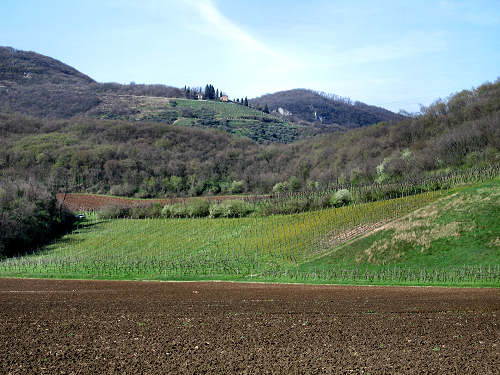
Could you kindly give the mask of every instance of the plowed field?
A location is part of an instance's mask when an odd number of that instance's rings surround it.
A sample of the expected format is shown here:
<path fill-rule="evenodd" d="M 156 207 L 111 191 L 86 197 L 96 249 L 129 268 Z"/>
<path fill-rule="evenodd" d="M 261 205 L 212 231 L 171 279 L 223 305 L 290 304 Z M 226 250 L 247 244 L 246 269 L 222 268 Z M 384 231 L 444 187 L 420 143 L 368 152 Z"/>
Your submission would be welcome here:
<path fill-rule="evenodd" d="M 110 196 L 102 195 L 71 193 L 66 194 L 60 193 L 56 196 L 59 203 L 63 203 L 68 209 L 75 211 L 94 211 L 99 210 L 107 206 L 133 207 L 151 204 L 160 203 L 161 205 L 186 202 L 189 198 L 152 199 L 134 199 Z M 245 197 L 232 195 L 226 195 L 224 196 L 213 196 L 201 197 L 205 200 L 217 202 L 230 199 L 242 199 L 250 201 L 269 198 L 271 196 L 249 196 Z"/>
<path fill-rule="evenodd" d="M 500 369 L 499 348 L 500 289 L 470 289 L 330 286 L 220 283 L 179 283 L 0 279 L 0 374 L 84 374 L 243 373 L 349 373 L 376 374 L 389 373 L 494 374 Z"/>

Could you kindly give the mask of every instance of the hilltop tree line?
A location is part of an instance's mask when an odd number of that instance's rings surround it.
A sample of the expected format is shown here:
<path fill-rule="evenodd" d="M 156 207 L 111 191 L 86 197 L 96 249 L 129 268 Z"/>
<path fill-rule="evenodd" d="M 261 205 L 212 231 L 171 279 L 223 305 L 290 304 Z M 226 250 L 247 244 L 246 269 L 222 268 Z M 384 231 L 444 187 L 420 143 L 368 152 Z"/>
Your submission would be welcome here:
<path fill-rule="evenodd" d="M 183 90 L 185 99 L 192 99 L 196 100 L 200 98 L 204 100 L 219 100 L 226 94 L 221 90 L 217 89 L 211 84 L 207 84 L 203 90 L 201 87 L 196 87 L 192 88 L 185 85 Z M 234 102 L 242 105 L 249 106 L 249 102 L 247 97 L 243 98 L 235 98 Z"/>

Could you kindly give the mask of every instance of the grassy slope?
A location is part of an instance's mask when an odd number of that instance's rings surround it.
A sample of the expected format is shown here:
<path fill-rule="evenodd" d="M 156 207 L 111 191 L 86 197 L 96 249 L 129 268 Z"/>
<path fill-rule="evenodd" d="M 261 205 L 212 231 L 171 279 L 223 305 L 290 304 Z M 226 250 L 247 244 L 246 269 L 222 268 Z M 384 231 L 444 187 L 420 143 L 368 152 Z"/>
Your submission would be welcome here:
<path fill-rule="evenodd" d="M 209 109 L 213 111 L 218 119 L 235 119 L 247 116 L 255 116 L 259 118 L 272 118 L 271 116 L 263 112 L 253 108 L 229 102 L 222 102 L 198 100 L 180 99 L 173 99 L 177 104 L 178 107 L 187 107 L 196 110 L 203 108 Z"/>
<path fill-rule="evenodd" d="M 215 127 L 236 135 L 245 136 L 257 141 L 291 142 L 299 137 L 299 132 L 310 133 L 311 129 L 301 126 L 290 124 L 259 110 L 230 102 L 222 102 L 159 97 L 104 95 L 98 107 L 92 110 L 89 114 L 98 118 L 131 120 L 136 121 L 154 121 L 172 123 L 176 125 L 185 126 Z"/>
<path fill-rule="evenodd" d="M 364 265 L 368 268 L 377 268 L 385 265 L 410 267 L 445 268 L 467 265 L 489 265 L 500 264 L 500 178 L 490 182 L 458 189 L 451 195 L 441 199 L 404 217 L 390 223 L 370 234 L 354 240 L 335 249 L 327 255 L 302 265 L 300 269 L 304 271 L 320 267 Z"/>
<path fill-rule="evenodd" d="M 177 278 L 186 272 L 195 275 L 238 277 L 276 267 L 284 269 L 317 256 L 330 248 L 330 241 L 326 240 L 352 228 L 393 218 L 398 215 L 403 215 L 436 199 L 440 193 L 426 193 L 420 195 L 346 207 L 309 212 L 293 215 L 280 215 L 269 217 L 253 217 L 237 219 L 146 219 L 142 220 L 122 219 L 93 223 L 77 230 L 34 255 L 19 258 L 27 265 L 20 268 L 8 264 L 10 260 L 0 262 L 0 275 L 47 275 L 66 276 L 71 273 L 80 277 L 94 277 L 95 264 L 110 264 L 120 270 L 105 277 L 114 278 L 163 278 L 154 266 L 143 270 L 137 270 L 134 265 L 136 261 L 147 262 L 151 258 L 160 261 L 172 262 L 183 269 L 182 271 L 169 271 L 168 278 Z M 68 269 L 59 265 L 71 264 Z"/>
<path fill-rule="evenodd" d="M 36 254 L 0 262 L 0 276 L 126 279 L 215 279 L 248 280 L 254 274 L 259 280 L 416 285 L 498 286 L 498 277 L 476 280 L 475 275 L 462 277 L 464 266 L 493 266 L 498 273 L 500 261 L 500 178 L 490 182 L 467 187 L 455 188 L 448 196 L 437 192 L 379 202 L 298 214 L 259 218 L 225 219 L 184 219 L 112 220 L 85 226 Z M 339 235 L 360 227 L 387 221 L 396 218 L 372 232 L 337 247 L 334 241 Z M 392 278 L 364 278 L 365 271 L 379 273 L 399 268 L 414 269 L 415 279 L 403 280 Z M 444 271 L 456 275 L 441 282 L 437 279 L 418 279 L 423 269 L 433 272 Z M 346 277 L 344 272 L 356 272 L 356 277 Z"/>

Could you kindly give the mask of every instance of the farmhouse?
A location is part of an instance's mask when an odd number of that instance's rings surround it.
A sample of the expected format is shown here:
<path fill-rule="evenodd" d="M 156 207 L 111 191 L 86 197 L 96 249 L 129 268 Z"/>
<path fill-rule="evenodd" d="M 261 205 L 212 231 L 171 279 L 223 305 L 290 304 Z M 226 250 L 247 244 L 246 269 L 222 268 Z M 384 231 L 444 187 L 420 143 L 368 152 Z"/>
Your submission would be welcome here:
<path fill-rule="evenodd" d="M 220 97 L 220 101 L 227 102 L 229 101 L 227 100 L 229 100 L 227 95 L 223 95 Z"/>

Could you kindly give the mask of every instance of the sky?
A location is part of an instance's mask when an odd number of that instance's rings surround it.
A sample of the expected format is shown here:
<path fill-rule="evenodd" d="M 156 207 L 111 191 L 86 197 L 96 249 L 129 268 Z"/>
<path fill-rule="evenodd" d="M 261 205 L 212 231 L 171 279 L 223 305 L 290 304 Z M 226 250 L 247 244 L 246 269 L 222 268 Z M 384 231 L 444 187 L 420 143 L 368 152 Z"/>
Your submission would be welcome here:
<path fill-rule="evenodd" d="M 295 88 L 306 88 L 334 94 L 397 111 L 415 112 L 440 98 L 444 99 L 453 93 L 500 78 L 500 0 L 441 1 L 369 0 L 253 0 L 243 1 L 195 0 L 0 0 L 0 45 L 33 51 L 50 56 L 76 68 L 99 82 L 142 83 L 159 83 L 179 87 L 212 84 L 233 98 L 258 96 L 268 93 Z"/>

